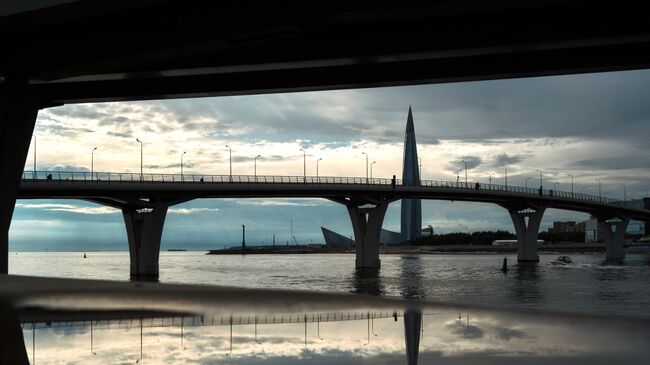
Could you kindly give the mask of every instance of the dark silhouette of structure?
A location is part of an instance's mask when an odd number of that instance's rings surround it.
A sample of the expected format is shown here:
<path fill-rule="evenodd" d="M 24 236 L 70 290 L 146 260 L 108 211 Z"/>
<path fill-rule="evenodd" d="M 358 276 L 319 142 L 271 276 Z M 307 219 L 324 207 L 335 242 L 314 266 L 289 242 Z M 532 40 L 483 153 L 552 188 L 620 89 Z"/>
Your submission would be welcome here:
<path fill-rule="evenodd" d="M 558 2 L 518 2 L 499 0 L 486 5 L 483 1 L 471 0 L 463 3 L 418 1 L 392 3 L 332 1 L 318 3 L 286 1 L 275 2 L 255 1 L 189 3 L 178 1 L 78 2 L 43 1 L 29 2 L 8 0 L 0 7 L 0 31 L 3 41 L 0 63 L 0 203 L 0 274 L 8 271 L 8 232 L 38 109 L 71 103 L 228 95 L 449 82 L 648 68 L 650 64 L 650 28 L 643 3 L 569 0 Z M 127 208 L 124 212 L 126 221 L 146 231 L 158 229 L 155 224 Z M 380 208 L 370 213 L 370 222 L 382 218 L 386 202 L 376 202 Z M 351 206 L 349 212 L 354 221 L 368 213 Z M 375 257 L 371 255 L 363 258 L 361 264 L 379 265 Z M 160 201 L 155 209 L 159 215 L 165 215 L 167 203 Z M 603 27 L 617 19 L 626 19 L 615 27 Z M 137 241 L 141 235 L 135 229 L 131 236 Z"/>

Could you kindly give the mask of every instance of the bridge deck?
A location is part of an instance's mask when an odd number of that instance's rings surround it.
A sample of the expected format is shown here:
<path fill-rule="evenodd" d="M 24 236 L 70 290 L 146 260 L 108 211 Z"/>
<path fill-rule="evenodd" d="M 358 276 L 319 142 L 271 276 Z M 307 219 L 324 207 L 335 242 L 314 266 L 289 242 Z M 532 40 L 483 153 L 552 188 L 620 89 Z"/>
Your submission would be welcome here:
<path fill-rule="evenodd" d="M 43 199 L 72 198 L 94 200 L 105 198 L 120 200 L 159 197 L 191 199 L 198 198 L 216 198 L 239 197 L 245 198 L 264 197 L 350 198 L 366 200 L 381 199 L 395 200 L 409 198 L 462 201 L 485 202 L 514 207 L 524 207 L 534 204 L 554 208 L 586 212 L 592 214 L 608 214 L 644 220 L 650 219 L 650 210 L 644 208 L 643 200 L 622 200 L 580 193 L 506 185 L 424 180 L 417 186 L 403 186 L 401 179 L 374 178 L 314 176 L 262 176 L 240 175 L 150 174 L 98 172 L 92 174 L 85 172 L 24 172 L 18 198 L 27 199 Z"/>

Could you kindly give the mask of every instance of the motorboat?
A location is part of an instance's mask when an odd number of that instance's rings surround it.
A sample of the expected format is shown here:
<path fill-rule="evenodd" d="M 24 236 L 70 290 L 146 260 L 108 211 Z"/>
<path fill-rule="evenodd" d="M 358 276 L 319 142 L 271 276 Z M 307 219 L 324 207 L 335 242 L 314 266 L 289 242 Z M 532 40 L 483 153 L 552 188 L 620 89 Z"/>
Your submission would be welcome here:
<path fill-rule="evenodd" d="M 572 259 L 568 256 L 560 256 L 554 260 L 550 262 L 553 265 L 558 266 L 562 266 L 573 265 L 574 263 Z"/>

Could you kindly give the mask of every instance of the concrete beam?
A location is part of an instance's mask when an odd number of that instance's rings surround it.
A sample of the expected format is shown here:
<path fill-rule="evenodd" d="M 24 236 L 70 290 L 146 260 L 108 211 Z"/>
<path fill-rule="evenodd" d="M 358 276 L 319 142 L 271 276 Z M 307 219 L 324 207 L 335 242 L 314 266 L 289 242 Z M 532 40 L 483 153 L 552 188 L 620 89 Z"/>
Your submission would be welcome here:
<path fill-rule="evenodd" d="M 169 205 L 156 201 L 153 209 L 143 210 L 136 210 L 124 209 L 123 214 L 128 238 L 130 257 L 130 274 L 131 280 L 146 281 L 157 281 L 159 277 L 159 262 L 160 246 L 164 223 Z"/>
<path fill-rule="evenodd" d="M 523 211 L 513 210 L 508 210 L 514 225 L 517 238 L 518 248 L 517 250 L 518 262 L 539 262 L 539 257 L 537 251 L 537 246 L 538 232 L 545 209 L 545 208 L 540 207 L 533 209 L 527 209 Z"/>
<path fill-rule="evenodd" d="M 347 209 L 350 216 L 355 237 L 356 253 L 356 268 L 380 268 L 379 250 L 381 229 L 383 224 L 383 220 L 390 201 L 382 201 L 373 207 L 362 208 L 355 205 L 347 205 Z"/>
<path fill-rule="evenodd" d="M 7 80 L 0 84 L 0 188 L 2 192 L 0 196 L 0 274 L 8 274 L 8 234 L 23 171 L 38 111 L 38 100 L 32 92 L 27 84 L 10 80 Z"/>
<path fill-rule="evenodd" d="M 403 321 L 404 319 L 405 341 L 407 360 L 407 365 L 417 365 L 418 361 L 420 336 L 421 334 L 422 314 L 420 311 L 407 310 L 404 314 Z"/>
<path fill-rule="evenodd" d="M 611 261 L 617 261 L 625 258 L 624 246 L 625 242 L 625 233 L 630 220 L 629 218 L 623 218 L 622 220 L 610 222 L 603 221 L 599 221 L 599 225 L 601 225 L 602 238 L 606 248 L 606 260 Z"/>

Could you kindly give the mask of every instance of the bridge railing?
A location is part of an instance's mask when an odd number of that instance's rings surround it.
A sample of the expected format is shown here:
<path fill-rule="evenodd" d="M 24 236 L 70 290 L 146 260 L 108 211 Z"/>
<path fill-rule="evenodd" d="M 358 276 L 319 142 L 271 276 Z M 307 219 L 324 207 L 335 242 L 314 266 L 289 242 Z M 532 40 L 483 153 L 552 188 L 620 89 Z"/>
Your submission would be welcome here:
<path fill-rule="evenodd" d="M 372 178 L 354 177 L 308 176 L 225 175 L 172 174 L 95 172 L 73 171 L 25 171 L 22 178 L 27 181 L 44 182 L 56 180 L 61 181 L 90 182 L 136 182 L 159 183 L 209 183 L 213 184 L 236 183 L 265 184 L 357 184 L 384 186 L 389 185 L 404 186 L 401 179 Z M 508 185 L 472 183 L 431 180 L 422 180 L 418 186 L 445 189 L 459 189 L 513 193 L 536 197 L 573 199 L 583 201 L 621 206 L 636 209 L 644 209 L 643 201 L 639 199 L 626 201 L 610 198 L 580 193 Z"/>

